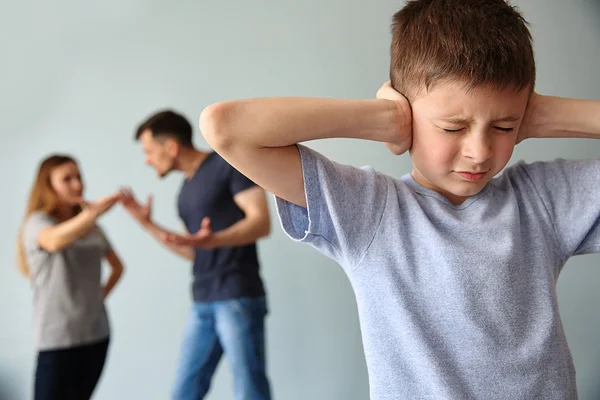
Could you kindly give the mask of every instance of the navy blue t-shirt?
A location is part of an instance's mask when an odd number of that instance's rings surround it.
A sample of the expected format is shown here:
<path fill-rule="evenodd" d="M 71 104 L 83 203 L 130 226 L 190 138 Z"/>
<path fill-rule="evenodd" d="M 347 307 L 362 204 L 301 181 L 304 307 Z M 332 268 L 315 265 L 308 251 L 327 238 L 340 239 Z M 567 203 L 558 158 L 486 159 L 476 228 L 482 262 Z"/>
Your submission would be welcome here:
<path fill-rule="evenodd" d="M 229 227 L 244 218 L 244 214 L 234 201 L 233 196 L 256 185 L 230 165 L 217 153 L 211 152 L 202 163 L 193 177 L 185 180 L 181 188 L 178 200 L 178 211 L 188 230 L 192 234 L 198 231 L 204 217 L 210 217 L 213 233 Z M 253 243 L 245 246 L 210 249 L 195 249 L 195 259 L 193 267 L 194 280 L 192 289 L 194 302 L 200 302 L 233 299 L 234 298 L 263 296 L 265 292 L 259 273 L 259 264 L 257 255 L 256 244 Z"/>

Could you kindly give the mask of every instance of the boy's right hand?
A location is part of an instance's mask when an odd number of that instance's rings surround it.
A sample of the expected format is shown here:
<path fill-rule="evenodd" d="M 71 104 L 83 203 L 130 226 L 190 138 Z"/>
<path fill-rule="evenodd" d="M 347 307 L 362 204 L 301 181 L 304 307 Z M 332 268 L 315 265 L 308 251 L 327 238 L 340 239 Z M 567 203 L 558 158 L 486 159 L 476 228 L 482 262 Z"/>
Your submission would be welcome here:
<path fill-rule="evenodd" d="M 393 101 L 400 115 L 403 116 L 397 124 L 397 141 L 391 142 L 386 142 L 385 144 L 392 153 L 399 156 L 409 150 L 412 144 L 412 112 L 409 101 L 400 93 L 393 88 L 390 81 L 386 81 L 377 92 L 376 97 L 378 99 L 383 99 Z"/>
<path fill-rule="evenodd" d="M 147 202 L 144 205 L 140 204 L 134 196 L 132 191 L 129 189 L 123 189 L 121 192 L 122 198 L 122 202 L 125 208 L 129 213 L 132 216 L 141 224 L 143 225 L 147 224 L 151 222 L 152 196 L 148 196 Z"/>

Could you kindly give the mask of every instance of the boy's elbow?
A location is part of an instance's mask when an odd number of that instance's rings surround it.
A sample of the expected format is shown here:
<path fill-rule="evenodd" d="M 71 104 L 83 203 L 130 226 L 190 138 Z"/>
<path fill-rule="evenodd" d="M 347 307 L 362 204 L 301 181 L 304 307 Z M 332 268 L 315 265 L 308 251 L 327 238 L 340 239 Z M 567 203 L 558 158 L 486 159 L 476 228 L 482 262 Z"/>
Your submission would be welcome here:
<path fill-rule="evenodd" d="M 221 102 L 207 106 L 201 113 L 199 121 L 199 127 L 202 134 L 209 145 L 218 152 L 229 148 L 234 141 L 233 136 L 234 131 L 231 126 L 232 110 L 231 104 L 227 102 Z"/>

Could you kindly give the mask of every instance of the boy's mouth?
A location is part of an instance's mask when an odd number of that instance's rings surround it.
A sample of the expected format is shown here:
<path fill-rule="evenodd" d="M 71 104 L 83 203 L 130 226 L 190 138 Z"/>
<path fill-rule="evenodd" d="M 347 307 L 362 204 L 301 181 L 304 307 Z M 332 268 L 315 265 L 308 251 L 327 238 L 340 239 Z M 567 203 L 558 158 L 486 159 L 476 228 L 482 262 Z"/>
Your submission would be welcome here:
<path fill-rule="evenodd" d="M 458 171 L 454 171 L 465 180 L 473 182 L 478 181 L 484 178 L 488 171 L 482 172 L 476 172 Z"/>

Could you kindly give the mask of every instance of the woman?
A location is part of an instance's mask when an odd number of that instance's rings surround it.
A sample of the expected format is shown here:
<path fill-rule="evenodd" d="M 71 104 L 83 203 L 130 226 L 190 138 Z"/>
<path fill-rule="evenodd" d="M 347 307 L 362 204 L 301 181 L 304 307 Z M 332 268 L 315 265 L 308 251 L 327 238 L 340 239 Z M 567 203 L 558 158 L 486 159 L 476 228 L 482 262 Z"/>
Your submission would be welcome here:
<path fill-rule="evenodd" d="M 54 154 L 42 162 L 29 198 L 25 221 L 19 241 L 19 264 L 22 273 L 29 278 L 33 291 L 33 313 L 38 353 L 35 376 L 34 399 L 86 400 L 91 397 L 103 370 L 109 342 L 109 323 L 104 301 L 120 279 L 123 271 L 122 263 L 96 221 L 120 200 L 120 193 L 107 196 L 89 204 L 82 200 L 84 186 L 77 163 L 72 157 Z M 105 284 L 101 284 L 101 265 L 105 258 L 111 267 L 111 273 Z"/>

